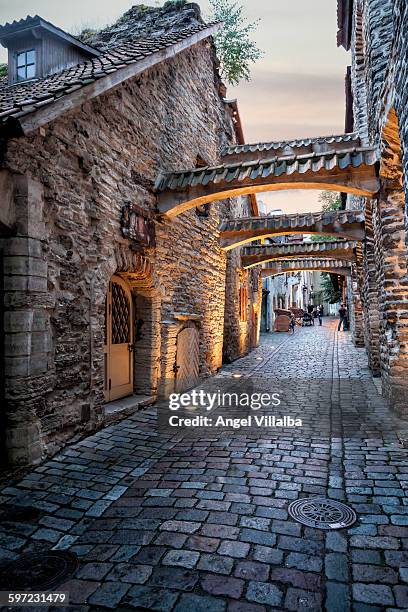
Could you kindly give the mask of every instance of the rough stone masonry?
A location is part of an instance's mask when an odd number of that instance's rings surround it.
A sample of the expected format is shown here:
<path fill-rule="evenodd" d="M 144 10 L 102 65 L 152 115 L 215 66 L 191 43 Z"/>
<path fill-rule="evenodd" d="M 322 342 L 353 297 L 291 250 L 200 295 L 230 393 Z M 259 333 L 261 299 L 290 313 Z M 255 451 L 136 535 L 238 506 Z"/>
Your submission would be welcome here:
<path fill-rule="evenodd" d="M 381 185 L 377 198 L 370 200 L 363 198 L 361 203 L 366 212 L 366 238 L 364 246 L 364 272 L 361 284 L 362 290 L 366 345 L 369 355 L 369 363 L 374 374 L 381 374 L 384 392 L 394 409 L 402 415 L 407 413 L 408 347 L 408 292 L 406 231 L 407 227 L 406 203 L 407 199 L 407 152 L 408 146 L 406 90 L 408 41 L 407 36 L 407 7 L 405 1 L 379 0 L 358 0 L 353 3 L 339 0 L 339 41 L 347 49 L 351 48 L 352 61 L 351 72 L 351 85 L 353 97 L 354 130 L 371 145 L 377 146 L 380 154 L 379 174 Z M 348 35 L 342 25 L 347 15 L 351 25 Z M 348 197 L 348 206 L 353 207 L 356 198 Z"/>
<path fill-rule="evenodd" d="M 134 356 L 134 392 L 156 397 L 174 379 L 178 332 L 188 325 L 197 329 L 199 340 L 199 375 L 205 377 L 221 367 L 224 338 L 225 301 L 238 299 L 238 287 L 233 285 L 226 297 L 226 256 L 219 247 L 218 226 L 223 215 L 251 214 L 246 197 L 237 208 L 233 201 L 212 207 L 203 215 L 194 210 L 171 222 L 155 219 L 154 181 L 159 172 L 197 165 L 197 160 L 216 165 L 222 147 L 236 140 L 230 106 L 224 101 L 225 89 L 218 75 L 212 38 L 205 39 L 100 95 L 63 114 L 27 136 L 11 137 L 4 141 L 1 176 L 2 188 L 17 219 L 10 234 L 0 239 L 4 270 L 4 371 L 7 439 L 5 443 L 10 461 L 15 464 L 36 463 L 47 454 L 53 454 L 73 436 L 99 428 L 103 422 L 104 387 L 105 300 L 111 275 L 118 274 L 128 283 L 133 295 L 137 328 Z M 198 7 L 190 4 L 181 9 L 169 6 L 159 9 L 132 8 L 116 25 L 100 34 L 101 48 L 112 48 L 138 36 L 179 30 L 202 23 Z M 131 202 L 155 228 L 155 245 L 144 247 L 123 236 L 120 224 L 123 206 Z M 230 307 L 226 328 L 240 326 L 245 340 L 229 354 L 232 359 L 247 351 L 257 332 L 251 329 L 255 319 L 248 315 L 246 322 L 229 322 L 239 314 Z M 248 288 L 248 314 L 258 299 L 257 287 L 244 280 Z M 238 275 L 239 257 L 232 263 L 231 276 Z"/>

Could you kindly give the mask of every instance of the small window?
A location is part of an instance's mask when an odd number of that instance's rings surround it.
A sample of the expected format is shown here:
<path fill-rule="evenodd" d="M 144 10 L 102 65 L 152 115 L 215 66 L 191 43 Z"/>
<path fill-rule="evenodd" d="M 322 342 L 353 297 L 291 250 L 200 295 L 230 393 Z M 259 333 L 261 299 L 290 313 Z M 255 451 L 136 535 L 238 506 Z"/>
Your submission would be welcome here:
<path fill-rule="evenodd" d="M 24 51 L 17 54 L 17 80 L 20 81 L 34 78 L 36 73 L 35 54 L 35 49 Z"/>
<path fill-rule="evenodd" d="M 248 300 L 247 293 L 247 289 L 245 286 L 240 288 L 239 293 L 239 314 L 240 322 L 246 322 L 247 320 L 247 304 Z"/>

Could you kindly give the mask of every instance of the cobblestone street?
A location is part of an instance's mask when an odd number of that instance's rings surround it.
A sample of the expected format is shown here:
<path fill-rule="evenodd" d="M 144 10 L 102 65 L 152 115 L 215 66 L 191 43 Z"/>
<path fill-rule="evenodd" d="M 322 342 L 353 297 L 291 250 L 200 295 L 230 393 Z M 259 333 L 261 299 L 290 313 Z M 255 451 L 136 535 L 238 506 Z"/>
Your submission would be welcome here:
<path fill-rule="evenodd" d="M 323 327 L 297 328 L 295 335 L 271 334 L 264 337 L 260 347 L 244 358 L 229 365 L 202 387 L 215 388 L 245 378 L 253 389 L 267 389 L 271 378 L 291 381 L 294 401 L 288 413 L 303 417 L 304 426 L 296 433 L 289 429 L 270 433 L 270 429 L 202 433 L 196 436 L 156 431 L 156 408 L 148 408 L 69 447 L 2 491 L 1 562 L 8 562 L 29 549 L 68 549 L 80 557 L 80 566 L 74 578 L 55 590 L 69 590 L 71 609 L 80 612 L 109 609 L 128 610 L 263 612 L 270 610 L 317 610 L 368 612 L 408 608 L 408 468 L 407 451 L 404 447 L 406 424 L 389 414 L 379 394 L 380 387 L 369 373 L 365 350 L 353 347 L 349 332 L 337 332 L 334 320 L 324 319 Z M 287 507 L 294 498 L 322 495 L 350 504 L 358 516 L 352 528 L 325 531 L 304 526 L 288 517 Z"/>

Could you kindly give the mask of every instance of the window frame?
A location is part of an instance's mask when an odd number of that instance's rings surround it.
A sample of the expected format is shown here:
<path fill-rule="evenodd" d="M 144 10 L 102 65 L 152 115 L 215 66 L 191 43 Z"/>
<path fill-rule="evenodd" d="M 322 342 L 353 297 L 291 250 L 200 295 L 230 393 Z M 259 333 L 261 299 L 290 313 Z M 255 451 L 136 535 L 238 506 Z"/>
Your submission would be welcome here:
<path fill-rule="evenodd" d="M 247 287 L 244 285 L 239 288 L 239 318 L 241 323 L 243 323 L 247 322 L 247 314 L 248 296 Z"/>
<path fill-rule="evenodd" d="M 36 78 L 37 70 L 37 52 L 35 48 L 30 48 L 15 52 L 16 53 L 15 67 L 16 73 L 16 81 L 17 83 L 29 80 Z M 34 66 L 34 72 L 33 76 L 28 76 L 28 68 Z M 33 52 L 34 56 L 34 61 L 28 61 L 28 54 Z M 23 69 L 26 76 L 22 77 L 19 75 L 19 71 Z M 24 55 L 24 60 L 22 64 L 19 65 L 19 58 Z"/>

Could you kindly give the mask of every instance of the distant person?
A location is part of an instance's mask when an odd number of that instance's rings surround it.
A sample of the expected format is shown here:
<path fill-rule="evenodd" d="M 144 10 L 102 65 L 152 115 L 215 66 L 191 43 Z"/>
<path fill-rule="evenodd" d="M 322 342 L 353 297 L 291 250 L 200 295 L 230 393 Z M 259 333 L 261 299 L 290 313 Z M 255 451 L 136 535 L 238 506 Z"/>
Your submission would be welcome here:
<path fill-rule="evenodd" d="M 343 303 L 340 306 L 338 313 L 339 317 L 338 331 L 340 331 L 342 326 L 343 326 L 343 330 L 344 332 L 347 328 L 348 320 L 347 313 L 347 309 Z"/>
<path fill-rule="evenodd" d="M 291 315 L 289 327 L 290 331 L 294 334 L 295 327 L 296 323 L 296 320 L 294 314 L 292 313 Z"/>
<path fill-rule="evenodd" d="M 322 326 L 323 307 L 322 304 L 321 306 L 320 304 L 317 308 L 317 315 L 319 322 L 319 326 Z"/>

